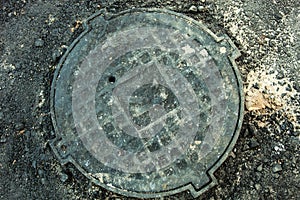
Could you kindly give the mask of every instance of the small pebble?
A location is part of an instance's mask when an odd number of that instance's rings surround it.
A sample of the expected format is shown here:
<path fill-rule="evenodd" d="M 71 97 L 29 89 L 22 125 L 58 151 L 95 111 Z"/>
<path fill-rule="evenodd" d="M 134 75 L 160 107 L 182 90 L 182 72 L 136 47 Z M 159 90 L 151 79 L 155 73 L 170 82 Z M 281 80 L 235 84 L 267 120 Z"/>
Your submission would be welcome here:
<path fill-rule="evenodd" d="M 248 129 L 251 136 L 252 136 L 256 135 L 258 131 L 257 132 L 257 128 L 253 125 L 249 125 Z"/>
<path fill-rule="evenodd" d="M 24 135 L 25 135 L 28 140 L 31 136 L 31 132 L 29 131 L 25 131 Z"/>
<path fill-rule="evenodd" d="M 260 172 L 261 172 L 263 168 L 262 164 L 261 164 L 257 167 L 257 171 Z"/>
<path fill-rule="evenodd" d="M 293 84 L 293 88 L 298 92 L 300 92 L 300 87 L 299 83 L 295 82 Z"/>
<path fill-rule="evenodd" d="M 39 169 L 38 171 L 38 175 L 41 176 L 43 176 L 44 172 L 43 170 Z"/>
<path fill-rule="evenodd" d="M 23 123 L 19 123 L 15 124 L 15 129 L 18 131 L 22 130 L 23 128 L 24 130 L 24 126 L 25 127 Z"/>
<path fill-rule="evenodd" d="M 246 143 L 243 148 L 244 151 L 251 149 L 250 148 Z"/>
<path fill-rule="evenodd" d="M 291 93 L 292 89 L 292 88 L 290 84 L 288 84 L 286 88 L 286 91 L 290 91 Z"/>
<path fill-rule="evenodd" d="M 41 178 L 41 182 L 44 186 L 45 185 L 46 179 L 45 178 Z"/>
<path fill-rule="evenodd" d="M 55 50 L 52 54 L 52 60 L 55 62 L 59 60 L 59 59 L 62 55 L 63 54 L 62 51 L 57 49 L 58 50 Z"/>
<path fill-rule="evenodd" d="M 36 40 L 34 44 L 35 44 L 36 47 L 42 47 L 44 45 L 44 41 L 43 40 L 39 38 L 39 39 Z"/>
<path fill-rule="evenodd" d="M 258 147 L 259 145 L 259 144 L 256 139 L 252 138 L 249 143 L 249 147 L 252 148 Z"/>
<path fill-rule="evenodd" d="M 271 175 L 273 176 L 273 177 L 277 179 L 281 176 L 277 173 L 275 173 Z"/>
<path fill-rule="evenodd" d="M 255 184 L 254 186 L 257 191 L 260 191 L 261 189 L 261 185 L 259 184 Z"/>
<path fill-rule="evenodd" d="M 193 12 L 197 12 L 197 7 L 193 5 L 194 6 L 192 6 L 188 9 Z"/>
<path fill-rule="evenodd" d="M 272 171 L 275 173 L 282 171 L 282 166 L 279 164 L 277 164 L 273 166 Z"/>
<path fill-rule="evenodd" d="M 283 79 L 284 77 L 284 73 L 282 72 L 278 72 L 278 74 L 276 76 L 277 79 Z"/>
<path fill-rule="evenodd" d="M 203 6 L 198 6 L 198 10 L 201 11 L 205 10 L 205 7 Z"/>
<path fill-rule="evenodd" d="M 259 172 L 257 172 L 255 173 L 256 179 L 256 181 L 260 181 L 262 176 L 263 175 Z"/>
<path fill-rule="evenodd" d="M 36 169 L 37 165 L 36 161 L 34 160 L 31 165 L 32 165 L 33 168 Z"/>
<path fill-rule="evenodd" d="M 67 181 L 68 179 L 68 175 L 64 173 L 61 173 L 60 176 L 61 183 L 62 181 L 63 183 Z"/>
<path fill-rule="evenodd" d="M 0 138 L 0 143 L 5 143 L 7 141 L 5 137 L 2 135 Z"/>
<path fill-rule="evenodd" d="M 63 45 L 64 46 L 60 47 L 59 48 L 54 50 L 52 54 L 52 59 L 54 62 L 58 61 L 63 54 L 67 49 L 67 46 Z"/>
<path fill-rule="evenodd" d="M 259 89 L 259 84 L 257 82 L 253 84 L 253 86 L 255 89 Z"/>

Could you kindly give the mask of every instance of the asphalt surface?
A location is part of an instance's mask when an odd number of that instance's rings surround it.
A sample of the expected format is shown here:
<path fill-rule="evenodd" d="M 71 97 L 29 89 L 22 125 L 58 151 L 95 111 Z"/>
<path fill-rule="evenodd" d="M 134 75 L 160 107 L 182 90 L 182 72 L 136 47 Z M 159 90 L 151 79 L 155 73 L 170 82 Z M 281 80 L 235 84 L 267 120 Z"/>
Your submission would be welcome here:
<path fill-rule="evenodd" d="M 9 0 L 0 2 L 0 145 L 0 199 L 131 199 L 110 192 L 92 184 L 71 165 L 61 166 L 50 149 L 48 142 L 54 135 L 50 114 L 49 96 L 53 74 L 60 58 L 66 49 L 83 30 L 81 21 L 104 7 L 111 12 L 117 12 L 135 7 L 153 7 L 164 8 L 185 14 L 205 24 L 216 34 L 226 33 L 241 51 L 242 55 L 236 62 L 243 78 L 246 103 L 243 127 L 234 149 L 228 158 L 215 174 L 219 184 L 198 198 L 203 199 L 300 199 L 299 151 L 300 131 L 300 77 L 299 73 L 300 63 L 300 6 L 297 0 L 279 1 L 275 0 L 253 1 L 242 0 L 230 1 L 221 0 L 181 1 L 141 1 L 137 0 L 125 1 L 62 1 Z M 186 192 L 164 199 L 192 199 L 191 195 Z"/>

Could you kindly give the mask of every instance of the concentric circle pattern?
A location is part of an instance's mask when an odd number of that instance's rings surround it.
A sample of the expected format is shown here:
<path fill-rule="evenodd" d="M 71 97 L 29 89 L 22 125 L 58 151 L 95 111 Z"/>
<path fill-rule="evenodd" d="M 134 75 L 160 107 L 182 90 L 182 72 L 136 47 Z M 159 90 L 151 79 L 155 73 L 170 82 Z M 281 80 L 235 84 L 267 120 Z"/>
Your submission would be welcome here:
<path fill-rule="evenodd" d="M 137 9 L 116 14 L 112 14 L 102 11 L 86 20 L 84 32 L 76 39 L 60 62 L 53 79 L 51 98 L 51 110 L 56 136 L 51 145 L 56 155 L 63 164 L 71 162 L 86 176 L 99 185 L 107 189 L 127 196 L 144 197 L 156 197 L 168 195 L 188 190 L 196 197 L 216 183 L 213 173 L 226 158 L 237 139 L 242 120 L 243 106 L 242 85 L 234 61 L 239 54 L 231 41 L 226 37 L 217 37 L 203 25 L 185 16 L 169 11 L 154 9 Z"/>

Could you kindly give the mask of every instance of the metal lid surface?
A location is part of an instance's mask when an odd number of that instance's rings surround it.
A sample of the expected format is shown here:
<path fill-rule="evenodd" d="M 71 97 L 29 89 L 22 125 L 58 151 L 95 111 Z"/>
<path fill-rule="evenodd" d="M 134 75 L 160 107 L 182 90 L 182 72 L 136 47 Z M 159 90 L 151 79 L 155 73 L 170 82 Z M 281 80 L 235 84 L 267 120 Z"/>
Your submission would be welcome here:
<path fill-rule="evenodd" d="M 243 96 L 241 79 L 234 61 L 239 56 L 239 52 L 227 36 L 218 37 L 203 25 L 188 17 L 169 11 L 157 9 L 135 9 L 117 14 L 111 14 L 104 11 L 94 15 L 85 21 L 85 31 L 73 42 L 57 67 L 52 84 L 51 99 L 51 111 L 56 137 L 51 142 L 52 148 L 62 164 L 71 162 L 86 176 L 99 185 L 107 189 L 124 195 L 143 198 L 165 196 L 188 190 L 196 197 L 217 183 L 213 173 L 227 157 L 237 139 L 241 127 L 243 111 Z"/>

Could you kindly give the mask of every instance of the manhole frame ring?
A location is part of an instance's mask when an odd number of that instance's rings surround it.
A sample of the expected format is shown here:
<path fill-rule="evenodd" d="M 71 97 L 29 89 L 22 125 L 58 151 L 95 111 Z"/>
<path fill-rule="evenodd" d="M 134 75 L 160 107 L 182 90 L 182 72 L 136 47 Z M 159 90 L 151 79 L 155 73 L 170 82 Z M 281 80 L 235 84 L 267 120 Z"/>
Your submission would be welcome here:
<path fill-rule="evenodd" d="M 55 134 L 55 138 L 49 141 L 50 146 L 59 162 L 63 165 L 71 163 L 86 177 L 96 184 L 107 190 L 130 197 L 145 198 L 154 198 L 172 195 L 180 193 L 180 192 L 189 191 L 193 197 L 197 197 L 217 184 L 217 180 L 213 173 L 222 165 L 235 145 L 242 127 L 244 110 L 244 96 L 242 80 L 239 75 L 239 71 L 235 61 L 241 54 L 234 44 L 227 35 L 217 36 L 202 23 L 192 18 L 170 10 L 155 8 L 135 8 L 130 10 L 126 10 L 118 13 L 111 13 L 103 9 L 94 14 L 83 21 L 84 30 L 69 46 L 57 65 L 52 79 L 50 95 L 50 112 Z M 54 105 L 56 82 L 66 59 L 70 53 L 79 41 L 83 37 L 90 31 L 92 26 L 90 23 L 95 18 L 101 16 L 106 20 L 126 14 L 135 12 L 157 12 L 176 16 L 189 21 L 200 29 L 207 33 L 218 43 L 224 40 L 229 43 L 232 49 L 231 56 L 228 56 L 232 67 L 239 90 L 239 112 L 237 116 L 238 120 L 232 137 L 224 152 L 211 168 L 209 168 L 206 172 L 210 180 L 211 181 L 199 190 L 195 189 L 192 182 L 188 183 L 185 185 L 167 191 L 151 193 L 136 192 L 118 188 L 104 184 L 89 174 L 70 156 L 63 158 L 57 150 L 56 143 L 62 139 L 57 128 Z"/>

